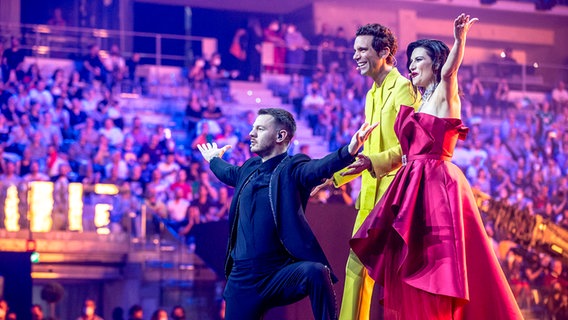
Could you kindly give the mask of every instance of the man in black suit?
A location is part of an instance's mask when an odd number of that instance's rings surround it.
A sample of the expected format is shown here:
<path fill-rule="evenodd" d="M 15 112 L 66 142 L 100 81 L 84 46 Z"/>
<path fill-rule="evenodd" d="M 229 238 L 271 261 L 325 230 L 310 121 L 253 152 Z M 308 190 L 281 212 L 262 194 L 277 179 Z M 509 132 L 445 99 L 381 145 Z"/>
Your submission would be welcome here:
<path fill-rule="evenodd" d="M 248 160 L 241 166 L 233 166 L 220 158 L 230 146 L 218 148 L 216 144 L 203 144 L 198 147 L 214 174 L 224 183 L 235 188 L 235 194 L 229 212 L 230 233 L 225 268 L 227 282 L 224 294 L 227 320 L 244 319 L 261 319 L 270 308 L 290 304 L 309 295 L 315 319 L 337 319 L 337 310 L 332 282 L 337 280 L 330 269 L 330 265 L 306 220 L 304 213 L 311 189 L 340 169 L 352 163 L 359 149 L 376 125 L 364 124 L 353 137 L 349 145 L 319 160 L 311 160 L 308 156 L 301 154 L 289 156 L 287 151 L 296 129 L 295 120 L 290 113 L 282 109 L 270 108 L 259 110 L 251 132 L 250 150 L 258 156 Z"/>

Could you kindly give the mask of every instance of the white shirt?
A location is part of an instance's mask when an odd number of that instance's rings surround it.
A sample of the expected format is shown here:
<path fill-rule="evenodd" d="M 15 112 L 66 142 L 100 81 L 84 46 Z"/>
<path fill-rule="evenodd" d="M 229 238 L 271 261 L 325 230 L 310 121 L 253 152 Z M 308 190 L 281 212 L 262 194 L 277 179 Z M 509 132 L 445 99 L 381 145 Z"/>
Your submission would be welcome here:
<path fill-rule="evenodd" d="M 169 218 L 175 221 L 183 221 L 186 217 L 187 210 L 189 206 L 189 201 L 185 199 L 181 199 L 177 200 L 173 199 L 168 201 L 167 205 L 168 215 Z"/>

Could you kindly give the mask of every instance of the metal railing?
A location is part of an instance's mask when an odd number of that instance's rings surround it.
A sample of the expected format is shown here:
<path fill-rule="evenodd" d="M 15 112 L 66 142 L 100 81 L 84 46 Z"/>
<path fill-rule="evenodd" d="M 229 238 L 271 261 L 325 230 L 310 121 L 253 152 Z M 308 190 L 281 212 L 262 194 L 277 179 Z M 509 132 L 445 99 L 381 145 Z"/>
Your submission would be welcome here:
<path fill-rule="evenodd" d="M 5 37 L 16 36 L 22 39 L 22 48 L 28 51 L 30 56 L 66 58 L 75 59 L 86 54 L 88 45 L 97 44 L 102 50 L 105 55 L 112 45 L 117 44 L 121 49 L 121 54 L 128 57 L 134 52 L 139 53 L 146 63 L 158 65 L 174 65 L 181 66 L 186 65 L 193 59 L 193 55 L 209 56 L 217 50 L 217 39 L 205 37 L 150 33 L 90 28 L 28 24 L 19 24 L 0 22 L 0 35 Z"/>

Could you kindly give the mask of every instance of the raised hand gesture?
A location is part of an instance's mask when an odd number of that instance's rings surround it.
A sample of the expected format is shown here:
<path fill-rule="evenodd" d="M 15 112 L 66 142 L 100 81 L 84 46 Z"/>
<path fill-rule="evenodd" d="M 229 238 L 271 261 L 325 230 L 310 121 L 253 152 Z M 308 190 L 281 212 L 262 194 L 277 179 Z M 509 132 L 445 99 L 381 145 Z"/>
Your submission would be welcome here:
<path fill-rule="evenodd" d="M 465 39 L 466 35 L 470 28 L 475 22 L 479 20 L 478 18 L 470 18 L 470 16 L 463 13 L 462 13 L 455 19 L 454 24 L 454 35 L 455 39 L 459 41 L 463 41 Z"/>
<path fill-rule="evenodd" d="M 207 144 L 203 144 L 197 145 L 198 150 L 199 150 L 204 158 L 209 163 L 211 159 L 215 157 L 222 157 L 225 152 L 232 147 L 230 146 L 232 145 L 227 145 L 219 149 L 216 143 L 205 143 Z"/>
<path fill-rule="evenodd" d="M 363 123 L 359 130 L 354 134 L 348 147 L 348 151 L 349 151 L 351 155 L 355 155 L 363 145 L 364 143 L 368 138 L 373 130 L 377 127 L 379 123 L 378 122 L 372 125 L 368 125 L 370 124 L 366 122 L 364 123 Z"/>

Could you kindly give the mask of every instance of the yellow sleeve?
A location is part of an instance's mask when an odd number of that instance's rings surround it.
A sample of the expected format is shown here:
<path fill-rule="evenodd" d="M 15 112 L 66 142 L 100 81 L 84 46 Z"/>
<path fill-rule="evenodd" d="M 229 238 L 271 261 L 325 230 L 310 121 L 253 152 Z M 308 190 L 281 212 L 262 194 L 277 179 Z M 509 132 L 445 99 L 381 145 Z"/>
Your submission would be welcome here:
<path fill-rule="evenodd" d="M 372 150 L 368 156 L 371 161 L 373 170 L 370 174 L 376 178 L 380 178 L 397 169 L 401 166 L 402 151 L 397 136 L 392 137 L 383 137 L 383 139 L 394 139 L 396 140 L 394 145 L 384 151 L 377 153 L 373 153 Z M 416 95 L 412 92 L 412 88 L 407 81 L 401 81 L 400 84 L 393 88 L 394 99 L 393 103 L 397 113 L 398 114 L 401 105 L 411 106 L 416 110 L 418 109 L 420 102 L 420 98 L 415 96 Z"/>
<path fill-rule="evenodd" d="M 347 170 L 347 168 L 345 168 L 333 174 L 333 183 L 336 188 L 337 188 L 355 179 L 361 175 L 361 174 L 362 173 L 345 176 L 341 176 L 341 173 Z"/>
<path fill-rule="evenodd" d="M 368 155 L 371 161 L 373 170 L 371 173 L 372 177 L 379 178 L 386 176 L 390 172 L 397 169 L 401 166 L 402 151 L 399 143 L 397 145 L 382 152 Z"/>

